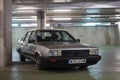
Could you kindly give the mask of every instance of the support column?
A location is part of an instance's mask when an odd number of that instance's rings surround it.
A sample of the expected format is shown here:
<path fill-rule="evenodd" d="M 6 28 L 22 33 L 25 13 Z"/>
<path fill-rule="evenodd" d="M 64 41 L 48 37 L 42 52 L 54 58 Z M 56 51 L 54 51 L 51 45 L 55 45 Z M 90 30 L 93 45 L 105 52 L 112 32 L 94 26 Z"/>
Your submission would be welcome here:
<path fill-rule="evenodd" d="M 3 67 L 7 65 L 11 65 L 12 61 L 12 29 L 11 24 L 12 26 L 11 15 L 12 17 L 11 13 L 12 5 L 12 0 L 0 0 L 0 67 Z"/>
<path fill-rule="evenodd" d="M 119 41 L 120 43 L 119 39 L 120 41 L 120 36 L 119 31 L 120 33 L 119 29 L 119 25 L 117 23 L 115 26 L 114 24 L 115 30 L 115 43 L 114 41 L 115 46 L 119 46 Z"/>
<path fill-rule="evenodd" d="M 120 45 L 120 20 L 118 23 L 118 29 L 119 41 L 119 47 Z"/>
<path fill-rule="evenodd" d="M 37 20 L 38 28 L 43 29 L 45 29 L 46 25 L 46 15 L 45 11 L 41 10 L 37 11 Z"/>

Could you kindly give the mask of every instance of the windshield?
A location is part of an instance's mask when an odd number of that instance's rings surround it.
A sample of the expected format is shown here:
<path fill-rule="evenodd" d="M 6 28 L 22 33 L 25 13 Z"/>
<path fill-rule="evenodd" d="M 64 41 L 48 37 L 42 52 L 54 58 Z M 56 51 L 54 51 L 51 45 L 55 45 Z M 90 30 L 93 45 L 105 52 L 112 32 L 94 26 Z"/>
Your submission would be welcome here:
<path fill-rule="evenodd" d="M 70 34 L 65 31 L 37 31 L 37 42 L 43 42 L 56 41 L 69 42 L 74 42 L 75 40 Z"/>

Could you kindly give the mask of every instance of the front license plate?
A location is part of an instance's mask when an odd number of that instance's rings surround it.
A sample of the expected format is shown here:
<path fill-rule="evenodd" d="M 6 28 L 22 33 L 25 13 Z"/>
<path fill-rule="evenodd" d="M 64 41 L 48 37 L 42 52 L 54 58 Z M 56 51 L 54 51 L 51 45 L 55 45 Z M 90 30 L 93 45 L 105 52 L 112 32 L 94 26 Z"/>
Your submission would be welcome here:
<path fill-rule="evenodd" d="M 68 59 L 68 64 L 77 64 L 82 63 L 86 63 L 86 59 L 70 59 L 69 61 Z"/>

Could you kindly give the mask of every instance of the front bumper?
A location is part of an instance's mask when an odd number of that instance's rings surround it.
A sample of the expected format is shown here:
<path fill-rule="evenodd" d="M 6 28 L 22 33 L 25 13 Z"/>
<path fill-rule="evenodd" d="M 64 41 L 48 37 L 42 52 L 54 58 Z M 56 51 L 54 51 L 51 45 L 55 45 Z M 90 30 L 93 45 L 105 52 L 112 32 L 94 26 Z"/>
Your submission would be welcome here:
<path fill-rule="evenodd" d="M 83 66 L 81 65 L 87 66 L 95 64 L 101 59 L 101 56 L 97 55 L 93 55 L 95 56 L 81 57 L 42 57 L 41 59 L 44 63 L 44 65 L 47 65 L 55 67 L 61 67 L 70 66 L 70 67 Z M 71 59 L 86 59 L 86 63 L 82 63 L 70 64 L 67 62 Z"/>

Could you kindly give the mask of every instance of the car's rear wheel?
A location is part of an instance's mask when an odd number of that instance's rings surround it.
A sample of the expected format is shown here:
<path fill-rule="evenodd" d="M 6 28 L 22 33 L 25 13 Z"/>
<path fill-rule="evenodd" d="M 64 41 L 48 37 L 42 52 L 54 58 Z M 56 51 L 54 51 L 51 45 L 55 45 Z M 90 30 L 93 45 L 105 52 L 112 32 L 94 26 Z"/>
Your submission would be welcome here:
<path fill-rule="evenodd" d="M 37 54 L 35 57 L 36 66 L 38 70 L 42 70 L 46 68 L 45 67 L 42 60 L 41 60 L 39 55 Z"/>
<path fill-rule="evenodd" d="M 26 57 L 24 55 L 20 54 L 19 57 L 20 55 L 20 61 L 25 62 Z"/>

